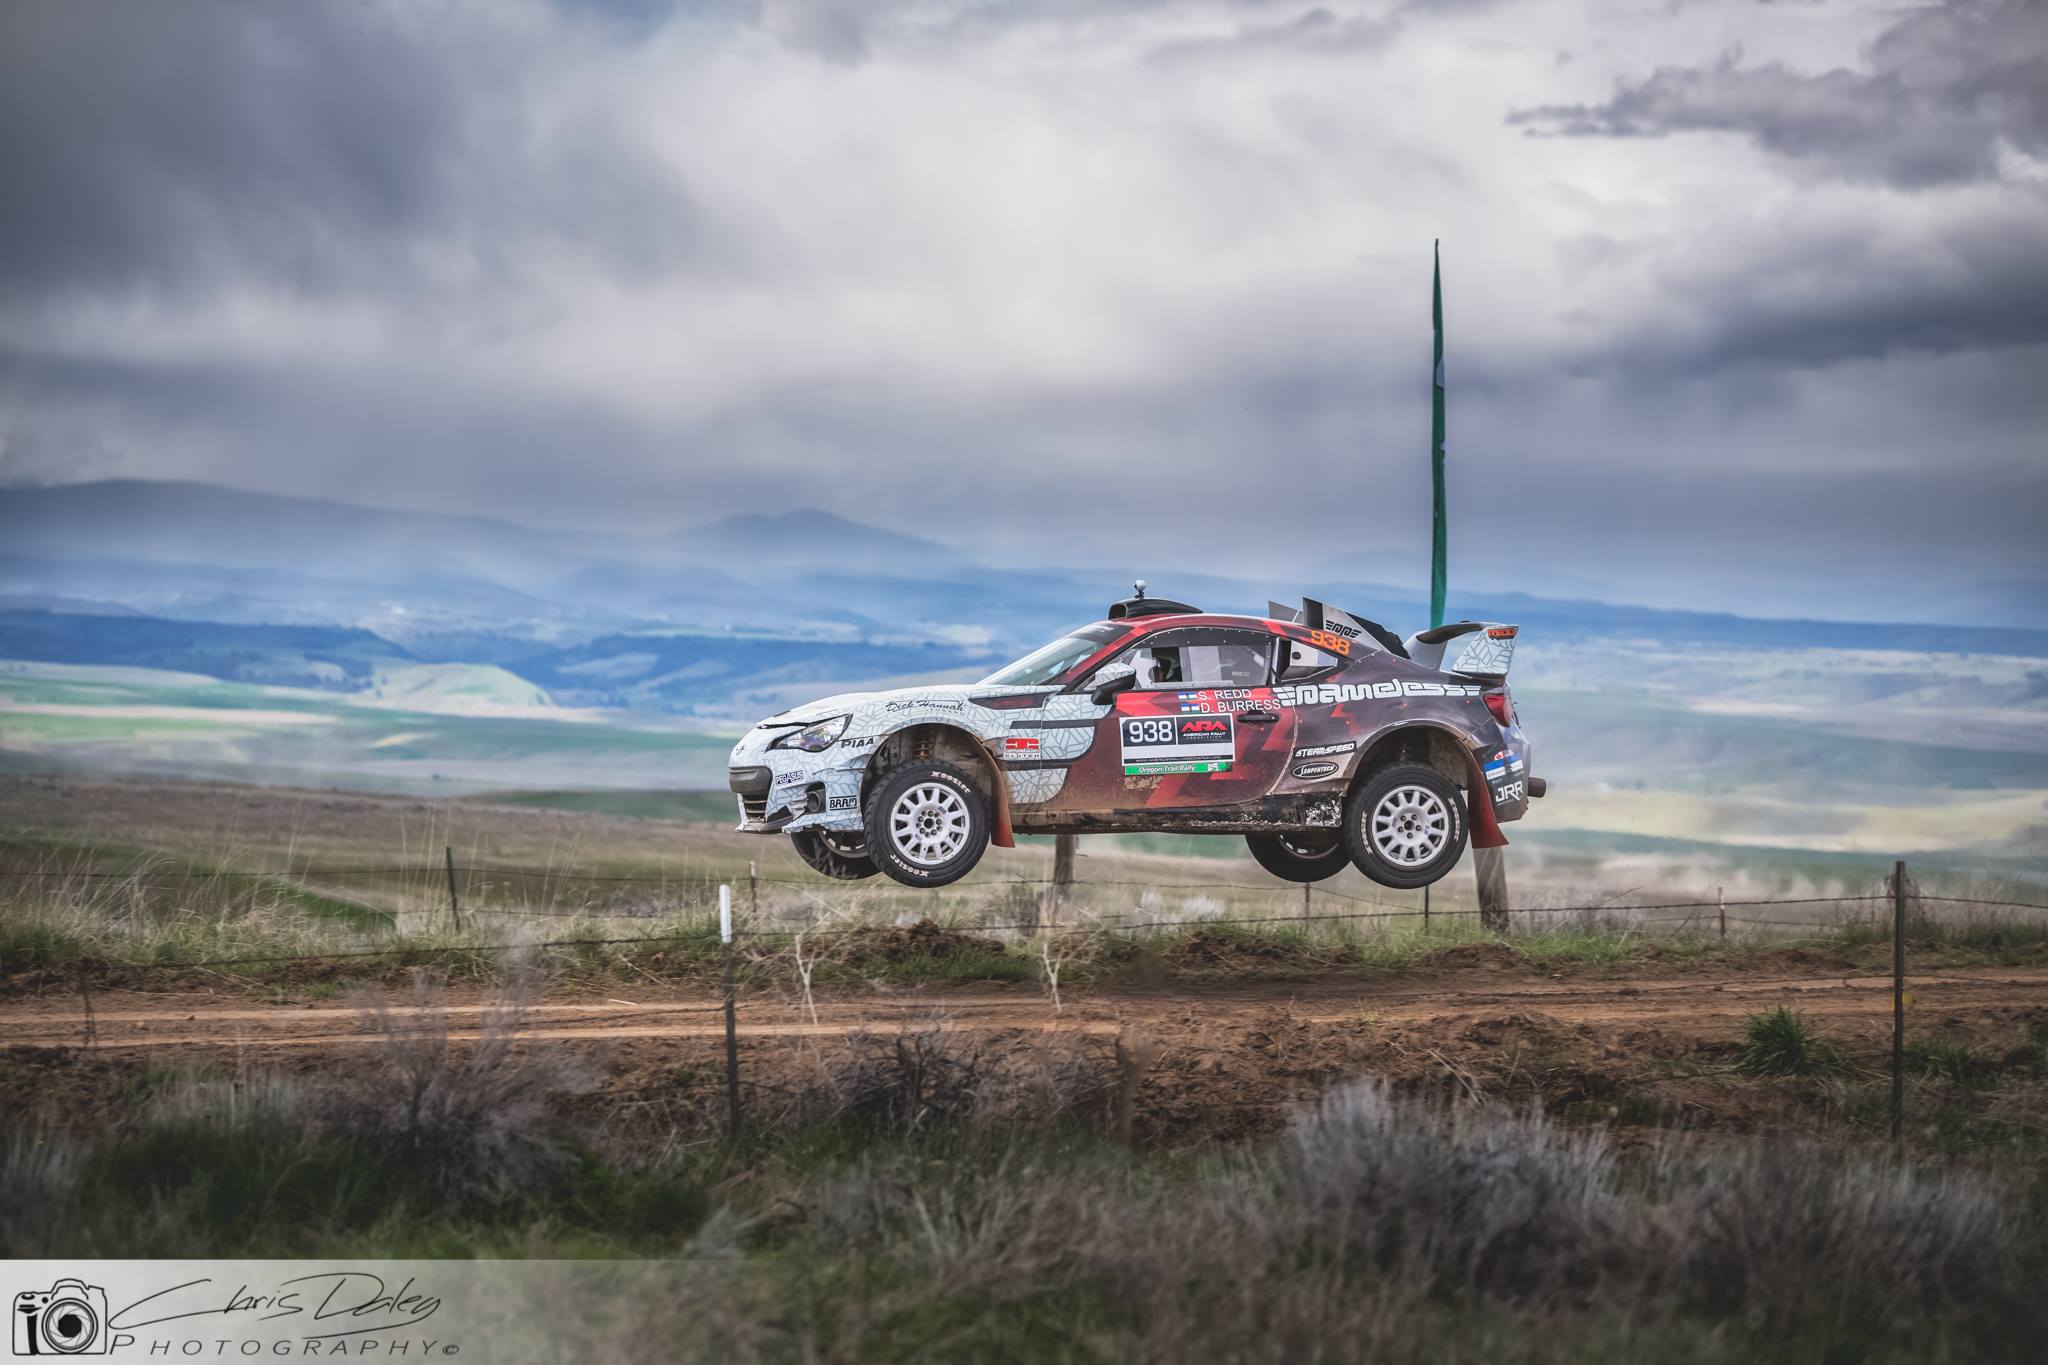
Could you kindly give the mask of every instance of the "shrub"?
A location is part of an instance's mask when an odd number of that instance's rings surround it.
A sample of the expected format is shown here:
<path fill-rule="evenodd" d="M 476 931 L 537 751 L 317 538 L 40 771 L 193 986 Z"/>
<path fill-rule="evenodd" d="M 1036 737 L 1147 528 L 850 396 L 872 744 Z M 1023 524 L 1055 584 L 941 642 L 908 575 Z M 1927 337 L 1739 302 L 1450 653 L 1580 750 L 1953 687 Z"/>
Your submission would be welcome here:
<path fill-rule="evenodd" d="M 1994 1063 L 1965 1044 L 1943 1039 L 1926 1039 L 1908 1043 L 1905 1050 L 1907 1064 L 1925 1076 L 1942 1079 L 1961 1085 L 1982 1085 L 1995 1079 L 1997 1068 Z"/>
<path fill-rule="evenodd" d="M 1624 1265 L 1636 1238 L 1612 1189 L 1612 1160 L 1600 1135 L 1556 1130 L 1539 1110 L 1432 1110 L 1397 1099 L 1380 1083 L 1335 1090 L 1294 1126 L 1273 1164 L 1278 1214 L 1287 1239 L 1326 1255 L 1386 1272 L 1420 1277 L 1437 1291 L 1464 1290 L 1520 1298 L 1591 1285 Z"/>
<path fill-rule="evenodd" d="M 1738 1069 L 1749 1075 L 1806 1075 L 1838 1070 L 1841 1064 L 1839 1053 L 1818 1038 L 1803 1013 L 1780 1007 L 1768 1013 L 1750 1016 L 1745 1025 L 1746 1043 L 1737 1060 Z"/>

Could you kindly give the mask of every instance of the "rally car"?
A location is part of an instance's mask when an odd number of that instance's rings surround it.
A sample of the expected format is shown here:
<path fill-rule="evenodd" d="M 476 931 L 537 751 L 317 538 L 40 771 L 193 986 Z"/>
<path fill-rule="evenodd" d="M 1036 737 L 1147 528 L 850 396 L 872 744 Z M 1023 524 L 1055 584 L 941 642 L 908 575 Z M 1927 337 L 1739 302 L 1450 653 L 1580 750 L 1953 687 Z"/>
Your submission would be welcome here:
<path fill-rule="evenodd" d="M 1010 848 L 1017 833 L 1159 832 L 1241 834 L 1265 869 L 1292 882 L 1320 881 L 1349 863 L 1387 887 L 1418 888 L 1445 876 L 1466 848 L 1505 845 L 1500 824 L 1521 818 L 1545 786 L 1534 774 L 1506 683 L 1517 627 L 1466 620 L 1401 639 L 1374 623 L 1306 598 L 1298 610 L 1269 603 L 1266 617 L 1208 614 L 1184 603 L 1147 596 L 1141 581 L 1136 596 L 1111 604 L 1106 619 L 1078 628 L 976 683 L 842 695 L 780 713 L 752 728 L 731 752 L 730 787 L 738 799 L 741 831 L 787 834 L 811 868 L 839 879 L 887 875 L 911 887 L 942 887 L 969 873 L 990 843 Z"/>

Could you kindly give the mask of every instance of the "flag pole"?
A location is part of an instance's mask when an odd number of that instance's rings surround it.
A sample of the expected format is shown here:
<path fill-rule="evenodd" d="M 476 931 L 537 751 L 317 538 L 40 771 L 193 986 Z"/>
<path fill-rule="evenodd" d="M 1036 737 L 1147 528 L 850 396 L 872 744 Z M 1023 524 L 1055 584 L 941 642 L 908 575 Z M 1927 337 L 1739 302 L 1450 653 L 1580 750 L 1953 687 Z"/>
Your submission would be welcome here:
<path fill-rule="evenodd" d="M 1430 626 L 1434 628 L 1444 624 L 1447 592 L 1447 533 L 1445 465 L 1446 404 L 1444 362 L 1444 341 L 1440 257 L 1440 242 L 1433 242 L 1432 310 L 1434 339 L 1432 409 L 1432 458 L 1433 519 Z"/>

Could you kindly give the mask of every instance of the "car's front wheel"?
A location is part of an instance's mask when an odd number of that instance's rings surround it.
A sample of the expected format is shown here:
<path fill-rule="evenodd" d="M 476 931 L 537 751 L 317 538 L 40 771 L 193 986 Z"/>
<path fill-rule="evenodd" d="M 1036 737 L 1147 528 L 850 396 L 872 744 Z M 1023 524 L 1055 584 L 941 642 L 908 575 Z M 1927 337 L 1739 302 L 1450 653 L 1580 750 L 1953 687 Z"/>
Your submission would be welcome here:
<path fill-rule="evenodd" d="M 989 820 L 986 799 L 960 769 L 940 762 L 911 762 L 890 772 L 870 795 L 866 811 L 867 849 L 882 871 L 895 880 L 912 887 L 931 888 L 947 885 L 966 875 L 977 864 L 989 841 Z"/>
<path fill-rule="evenodd" d="M 790 837 L 797 853 L 813 870 L 832 878 L 843 880 L 858 880 L 875 876 L 880 869 L 868 854 L 864 834 L 812 829 L 793 832 Z"/>
<path fill-rule="evenodd" d="M 1349 864 L 1349 854 L 1340 831 L 1327 830 L 1294 832 L 1283 834 L 1252 834 L 1246 836 L 1247 845 L 1256 861 L 1271 874 L 1289 881 L 1311 884 L 1334 875 Z"/>
<path fill-rule="evenodd" d="M 1352 862 L 1371 880 L 1394 889 L 1414 889 L 1433 883 L 1449 872 L 1461 856 L 1467 841 L 1466 811 L 1459 789 L 1431 767 L 1416 763 L 1397 763 L 1376 771 L 1355 787 L 1346 803 L 1344 837 Z"/>

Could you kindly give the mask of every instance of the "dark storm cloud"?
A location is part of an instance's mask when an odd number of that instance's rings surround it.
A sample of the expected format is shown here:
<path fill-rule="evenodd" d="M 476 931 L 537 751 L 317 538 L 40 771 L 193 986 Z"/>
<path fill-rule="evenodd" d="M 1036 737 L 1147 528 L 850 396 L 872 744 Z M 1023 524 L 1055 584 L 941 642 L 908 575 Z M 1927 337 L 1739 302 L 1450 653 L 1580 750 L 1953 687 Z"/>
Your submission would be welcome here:
<path fill-rule="evenodd" d="M 1987 147 L 2041 148 L 2038 113 L 1999 63 L 2035 61 L 2012 6 L 1892 18 L 1855 71 L 1806 77 L 1789 53 L 1839 53 L 1872 25 L 1827 6 L 1787 28 L 1770 9 L 1491 4 L 862 0 L 553 0 L 21 3 L 0 10 L 0 478 L 178 477 L 570 525 L 667 529 L 723 513 L 809 504 L 1035 561 L 1080 552 L 1285 570 L 1373 545 L 1413 562 L 1427 504 L 1429 241 L 1445 238 L 1460 569 L 1596 587 L 1618 553 L 1633 556 L 1630 582 L 1670 588 L 1733 546 L 1750 572 L 1828 576 L 1866 537 L 1827 506 L 1879 521 L 1930 509 L 1901 574 L 1968 558 L 1979 576 L 2041 577 L 2025 468 L 2048 398 L 2026 375 L 2048 350 L 2041 179 L 1987 173 Z M 1531 126 L 1647 135 L 1713 116 L 1765 146 L 1525 136 L 1504 124 L 1511 103 L 1546 110 Z M 1767 24 L 1783 67 L 1683 66 L 1747 24 Z M 1894 194 L 1877 124 L 1910 115 L 1916 194 Z M 1212 537 L 1219 491 L 1278 508 L 1239 537 Z M 1563 104 L 1619 82 L 1613 110 Z"/>
<path fill-rule="evenodd" d="M 1955 0 L 1944 6 L 1910 11 L 1871 45 L 1866 69 L 1803 73 L 1778 63 L 1747 67 L 1732 53 L 1707 66 L 1660 68 L 1646 78 L 1623 82 L 1611 99 L 1599 104 L 1554 104 L 1515 112 L 1509 121 L 1537 132 L 1586 137 L 1640 137 L 1704 131 L 1737 132 L 1779 156 L 1846 179 L 1889 183 L 1909 189 L 1995 178 L 2002 141 L 2036 156 L 2048 150 L 2048 7 L 2039 0 Z"/>
<path fill-rule="evenodd" d="M 1592 338 L 1579 366 L 1686 378 L 1749 365 L 1817 367 L 1902 353 L 1948 354 L 2048 344 L 2048 196 L 2027 193 L 1942 223 L 1938 231 L 1890 233 L 1858 219 L 1764 230 L 1721 256 L 1680 257 L 1658 271 L 1663 306 L 1637 316 L 1618 340 Z"/>
<path fill-rule="evenodd" d="M 535 124 L 532 105 L 542 52 L 516 35 L 475 23 L 455 32 L 435 26 L 436 9 L 373 5 L 252 5 L 236 0 L 98 0 L 88 5 L 32 0 L 0 7 L 0 186 L 0 292 L 19 299 L 69 290 L 200 289 L 259 276 L 301 289 L 458 288 L 484 274 L 514 271 L 520 251 L 542 238 L 576 235 L 621 272 L 657 269 L 691 220 L 681 188 L 634 159 L 632 142 L 599 123 Z"/>

